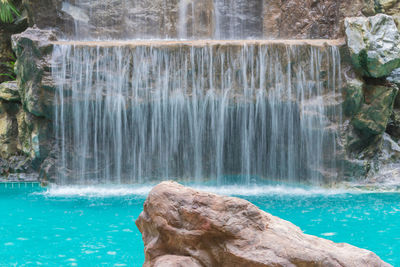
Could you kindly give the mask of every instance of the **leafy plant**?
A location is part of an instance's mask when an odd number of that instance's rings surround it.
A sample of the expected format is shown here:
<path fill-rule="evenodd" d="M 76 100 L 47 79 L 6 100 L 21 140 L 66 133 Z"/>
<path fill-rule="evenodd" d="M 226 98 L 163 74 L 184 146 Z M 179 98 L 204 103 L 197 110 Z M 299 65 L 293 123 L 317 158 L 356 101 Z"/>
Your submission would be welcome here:
<path fill-rule="evenodd" d="M 14 16 L 20 16 L 20 13 L 10 0 L 0 0 L 0 22 L 9 23 L 13 22 L 14 18 Z"/>
<path fill-rule="evenodd" d="M 16 79 L 16 75 L 14 71 L 15 64 L 16 60 L 15 56 L 12 54 L 9 55 L 10 61 L 6 62 L 0 62 L 0 67 L 2 67 L 8 72 L 4 73 L 0 73 L 0 76 L 5 76 L 12 80 L 14 80 Z"/>

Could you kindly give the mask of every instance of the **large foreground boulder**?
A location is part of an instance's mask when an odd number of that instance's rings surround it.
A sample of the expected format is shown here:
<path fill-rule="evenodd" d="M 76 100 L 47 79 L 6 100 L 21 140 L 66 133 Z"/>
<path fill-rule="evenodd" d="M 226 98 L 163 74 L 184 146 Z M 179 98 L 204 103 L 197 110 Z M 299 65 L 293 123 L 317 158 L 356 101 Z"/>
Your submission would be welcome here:
<path fill-rule="evenodd" d="M 143 236 L 145 248 L 145 266 L 248 266 L 352 266 L 357 267 L 361 266 L 378 267 L 390 266 L 372 252 L 346 244 L 337 244 L 331 241 L 305 234 L 296 226 L 289 222 L 262 211 L 248 201 L 232 197 L 226 197 L 198 191 L 185 187 L 174 182 L 163 182 L 152 189 L 144 205 L 144 210 L 137 219 L 136 223 Z"/>

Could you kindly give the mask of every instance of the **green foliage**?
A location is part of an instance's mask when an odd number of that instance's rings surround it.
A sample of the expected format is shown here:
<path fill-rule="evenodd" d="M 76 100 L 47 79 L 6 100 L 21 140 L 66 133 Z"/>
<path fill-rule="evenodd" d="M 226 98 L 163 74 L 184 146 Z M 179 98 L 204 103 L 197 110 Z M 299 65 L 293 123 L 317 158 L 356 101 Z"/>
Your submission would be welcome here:
<path fill-rule="evenodd" d="M 20 14 L 16 7 L 14 6 L 10 0 L 0 0 L 0 22 L 7 23 L 9 23 L 13 22 L 14 18 L 14 16 L 20 16 Z"/>
<path fill-rule="evenodd" d="M 16 75 L 14 71 L 15 63 L 16 59 L 14 55 L 12 54 L 9 55 L 10 61 L 6 62 L 0 62 L 0 67 L 2 67 L 8 71 L 5 73 L 0 73 L 0 76 L 5 76 L 11 79 L 11 80 L 15 80 L 16 79 Z"/>

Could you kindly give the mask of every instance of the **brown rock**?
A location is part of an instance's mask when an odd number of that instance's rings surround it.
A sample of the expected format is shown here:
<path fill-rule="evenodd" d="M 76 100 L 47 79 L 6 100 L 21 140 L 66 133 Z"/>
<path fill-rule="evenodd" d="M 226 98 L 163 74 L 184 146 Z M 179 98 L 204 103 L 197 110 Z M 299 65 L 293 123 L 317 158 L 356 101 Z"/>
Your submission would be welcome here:
<path fill-rule="evenodd" d="M 347 17 L 360 16 L 364 15 L 369 16 L 375 14 L 374 0 L 341 0 L 343 1 L 332 0 L 264 0 L 263 11 L 263 22 L 264 36 L 268 38 L 310 38 L 314 39 L 323 38 L 340 38 L 344 36 L 344 19 Z"/>
<path fill-rule="evenodd" d="M 347 17 L 375 14 L 374 0 L 255 0 L 217 1 L 205 0 L 201 1 L 157 0 L 128 1 L 122 0 L 112 0 L 96 1 L 84 0 L 78 1 L 44 0 L 40 1 L 23 0 L 28 12 L 30 25 L 36 24 L 40 28 L 56 28 L 67 35 L 75 34 L 77 38 L 98 37 L 119 39 L 130 38 L 156 37 L 161 38 L 179 38 L 180 23 L 186 25 L 185 33 L 180 37 L 189 38 L 213 38 L 222 39 L 255 37 L 256 38 L 334 38 L 343 37 L 343 19 Z"/>
<path fill-rule="evenodd" d="M 198 261 L 191 257 L 187 256 L 168 255 L 164 255 L 159 257 L 155 259 L 154 263 L 150 264 L 146 264 L 149 266 L 156 267 L 202 267 L 202 266 Z"/>
<path fill-rule="evenodd" d="M 144 205 L 144 210 L 135 223 L 142 234 L 145 247 L 145 266 L 159 266 L 163 258 L 169 263 L 174 261 L 178 264 L 166 266 L 179 266 L 190 257 L 196 260 L 203 266 L 309 266 L 371 266 L 390 266 L 372 252 L 343 243 L 339 244 L 320 238 L 305 234 L 296 226 L 289 222 L 262 211 L 248 201 L 231 197 L 220 196 L 187 188 L 174 182 L 163 182 L 152 189 Z M 170 255 L 185 256 L 174 259 Z M 200 266 L 198 265 L 184 265 L 188 266 Z"/>

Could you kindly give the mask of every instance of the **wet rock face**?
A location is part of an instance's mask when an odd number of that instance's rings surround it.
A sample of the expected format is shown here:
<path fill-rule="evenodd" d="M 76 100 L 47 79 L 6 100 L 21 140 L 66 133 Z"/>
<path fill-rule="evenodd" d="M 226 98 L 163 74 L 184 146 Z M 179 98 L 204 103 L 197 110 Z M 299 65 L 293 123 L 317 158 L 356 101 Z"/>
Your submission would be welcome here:
<path fill-rule="evenodd" d="M 54 85 L 51 78 L 51 65 L 48 61 L 51 59 L 52 45 L 50 41 L 56 41 L 56 36 L 55 32 L 46 30 L 40 30 L 36 28 L 29 28 L 21 34 L 13 35 L 12 39 L 13 47 L 18 59 L 16 63 L 17 80 L 20 92 L 21 100 L 24 107 L 27 111 L 39 117 L 44 117 L 49 119 L 51 115 L 52 107 L 54 96 Z"/>
<path fill-rule="evenodd" d="M 22 32 L 27 26 L 26 20 L 22 19 L 20 21 L 12 23 L 4 23 L 0 22 L 0 83 L 7 81 L 14 80 L 15 76 L 13 69 L 13 64 L 15 60 L 15 57 L 12 50 L 11 45 L 11 35 L 17 33 Z M 16 0 L 14 3 L 18 3 Z"/>
<path fill-rule="evenodd" d="M 390 117 L 387 127 L 386 132 L 397 139 L 400 139 L 400 110 L 398 109 L 394 109 Z"/>
<path fill-rule="evenodd" d="M 379 267 L 390 266 L 373 253 L 344 243 L 336 244 L 331 241 L 304 234 L 300 229 L 291 223 L 264 212 L 249 202 L 238 198 L 225 197 L 194 190 L 180 185 L 174 182 L 163 182 L 152 189 L 144 205 L 144 209 L 136 223 L 143 236 L 145 248 L 145 261 L 144 266 L 166 266 L 161 263 L 164 258 L 172 266 L 311 266 L 355 266 L 374 266 Z"/>
<path fill-rule="evenodd" d="M 379 14 L 370 18 L 360 17 L 347 18 L 345 22 L 347 43 L 349 48 L 350 54 L 353 64 L 358 71 L 364 76 L 375 78 L 387 77 L 392 71 L 400 66 L 400 34 L 392 17 L 384 14 Z"/>
<path fill-rule="evenodd" d="M 11 103 L 6 101 L 0 101 L 0 156 L 3 158 L 7 158 L 17 153 L 18 147 L 18 139 L 15 137 L 18 136 L 18 128 L 17 121 L 16 117 L 20 110 L 20 105 L 15 103 Z"/>
<path fill-rule="evenodd" d="M 338 36 L 339 23 L 340 1 L 316 1 L 308 0 L 304 1 L 292 0 L 274 0 L 274 1 L 265 1 L 265 8 L 266 12 L 264 16 L 264 23 L 266 35 L 275 38 L 334 38 Z"/>
<path fill-rule="evenodd" d="M 263 8 L 264 12 L 263 17 L 264 36 L 268 38 L 309 38 L 313 39 L 326 38 L 342 38 L 344 35 L 344 19 L 347 17 L 359 16 L 363 15 L 368 16 L 375 14 L 375 9 L 374 0 L 343 0 L 343 1 L 329 0 L 265 0 Z"/>
<path fill-rule="evenodd" d="M 10 80 L 13 76 L 13 74 L 9 64 L 12 61 L 13 57 L 12 51 L 10 43 L 10 39 L 11 33 L 5 29 L 5 24 L 0 23 L 0 73 L 3 75 L 0 75 L 0 83 Z"/>
<path fill-rule="evenodd" d="M 394 19 L 398 27 L 400 24 L 400 2 L 397 0 L 375 0 L 375 10 L 378 12 L 384 13 L 392 16 Z"/>
<path fill-rule="evenodd" d="M 396 86 L 390 87 L 379 85 L 375 86 L 367 85 L 365 95 L 365 101 L 362 106 L 360 110 L 353 120 L 353 124 L 362 134 L 371 136 L 372 135 L 378 135 L 382 134 L 385 130 L 388 123 L 390 117 L 392 113 L 394 101 L 398 90 Z"/>
<path fill-rule="evenodd" d="M 12 81 L 10 82 L 5 82 L 0 84 L 0 99 L 1 99 L 5 101 L 14 101 L 19 102 L 20 100 L 19 90 L 16 81 Z"/>
<path fill-rule="evenodd" d="M 30 15 L 31 25 L 35 24 L 40 28 L 55 27 L 67 35 L 80 39 L 89 37 L 96 38 L 101 37 L 118 39 L 154 37 L 159 38 L 207 38 L 228 39 L 235 38 L 239 39 L 254 38 L 334 38 L 343 37 L 343 19 L 349 16 L 370 15 L 375 13 L 375 6 L 373 0 L 346 0 L 342 1 L 332 0 L 211 0 L 196 1 L 190 0 L 174 0 L 170 1 L 156 0 L 118 0 L 94 1 L 84 0 L 76 1 L 46 0 L 40 1 L 24 0 Z"/>
<path fill-rule="evenodd" d="M 24 110 L 20 101 L 19 91 L 16 82 L 8 82 L 0 84 L 0 175 L 10 178 L 12 173 L 30 173 L 34 172 L 35 164 L 40 153 L 35 153 L 40 151 L 38 143 L 41 141 L 37 138 L 40 136 L 43 142 L 48 142 L 43 140 L 47 133 L 50 129 L 48 127 L 42 128 L 42 134 L 37 134 L 40 129 L 40 125 L 43 125 L 43 119 L 35 117 Z"/>
<path fill-rule="evenodd" d="M 54 94 L 53 85 L 51 77 L 51 65 L 49 61 L 52 49 L 50 42 L 56 39 L 54 31 L 40 30 L 36 28 L 30 28 L 20 34 L 13 35 L 12 40 L 14 50 L 17 57 L 16 67 L 17 81 L 0 83 L 0 175 L 7 176 L 12 173 L 29 173 L 39 169 L 41 163 L 47 156 L 51 149 L 52 131 L 52 114 L 54 98 Z"/>
<path fill-rule="evenodd" d="M 38 25 L 36 26 L 43 29 L 50 28 L 56 28 L 64 33 L 69 34 L 73 33 L 73 28 L 74 22 L 73 18 L 62 10 L 62 0 L 39 0 L 41 1 L 33 0 L 23 0 L 23 4 L 28 14 L 29 22 L 29 26 Z"/>

